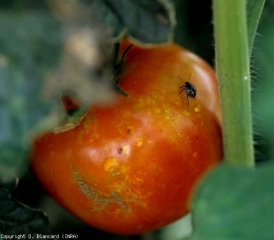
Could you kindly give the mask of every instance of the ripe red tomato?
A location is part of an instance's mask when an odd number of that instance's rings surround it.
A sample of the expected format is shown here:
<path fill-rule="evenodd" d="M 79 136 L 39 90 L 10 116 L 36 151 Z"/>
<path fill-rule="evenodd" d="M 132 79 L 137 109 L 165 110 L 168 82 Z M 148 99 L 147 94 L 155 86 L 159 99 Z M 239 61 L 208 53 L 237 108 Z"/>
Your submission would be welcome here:
<path fill-rule="evenodd" d="M 35 174 L 50 194 L 54 198 L 63 206 L 87 223 L 103 230 L 121 234 L 136 234 L 154 230 L 163 226 L 181 217 L 188 212 L 188 203 L 193 189 L 202 175 L 219 162 L 222 157 L 222 151 L 220 117 L 220 108 L 216 78 L 213 69 L 199 57 L 176 44 L 147 48 L 133 46 L 125 56 L 120 84 L 120 86 L 130 97 L 117 94 L 117 100 L 108 106 L 92 105 L 87 113 L 77 126 L 46 133 L 35 141 L 32 156 L 32 166 Z M 186 91 L 180 93 L 180 86 L 184 85 L 191 73 L 189 82 L 195 85 L 197 92 L 196 97 L 187 99 Z M 130 43 L 126 40 L 121 46 L 121 54 Z"/>

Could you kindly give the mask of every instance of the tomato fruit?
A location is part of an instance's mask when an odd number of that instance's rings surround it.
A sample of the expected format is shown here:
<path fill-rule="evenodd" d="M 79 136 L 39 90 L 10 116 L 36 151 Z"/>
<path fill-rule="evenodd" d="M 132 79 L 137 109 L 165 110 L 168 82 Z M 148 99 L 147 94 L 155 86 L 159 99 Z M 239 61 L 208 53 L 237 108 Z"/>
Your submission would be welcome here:
<path fill-rule="evenodd" d="M 93 104 L 79 123 L 72 127 L 65 126 L 42 135 L 35 140 L 32 153 L 32 167 L 35 174 L 49 193 L 55 199 L 64 207 L 87 223 L 103 230 L 120 234 L 138 234 L 159 228 L 183 216 L 189 211 L 188 204 L 193 190 L 199 179 L 210 169 L 222 160 L 222 141 L 220 119 L 220 107 L 216 77 L 214 71 L 204 60 L 187 50 L 176 44 L 163 46 L 143 47 L 135 45 L 129 50 L 124 59 L 119 85 L 128 95 L 127 97 L 117 93 L 116 101 L 108 105 Z M 189 81 L 195 86 L 196 96 L 187 100 L 186 90 L 180 93 L 181 86 L 185 84 L 191 74 Z M 125 41 L 121 44 L 120 55 L 129 46 L 130 42 Z"/>

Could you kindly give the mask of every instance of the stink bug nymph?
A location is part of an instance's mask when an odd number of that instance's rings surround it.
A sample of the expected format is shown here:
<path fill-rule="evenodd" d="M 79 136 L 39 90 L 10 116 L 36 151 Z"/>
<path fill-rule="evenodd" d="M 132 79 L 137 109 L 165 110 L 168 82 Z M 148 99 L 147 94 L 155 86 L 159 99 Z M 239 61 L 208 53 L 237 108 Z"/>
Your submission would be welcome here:
<path fill-rule="evenodd" d="M 189 102 L 188 97 L 193 98 L 195 98 L 197 94 L 197 91 L 195 85 L 189 82 L 190 76 L 191 78 L 191 72 L 188 78 L 188 81 L 185 82 L 185 85 L 180 86 L 181 89 L 179 93 L 182 93 L 185 89 L 187 96 L 187 100 L 189 106 Z"/>

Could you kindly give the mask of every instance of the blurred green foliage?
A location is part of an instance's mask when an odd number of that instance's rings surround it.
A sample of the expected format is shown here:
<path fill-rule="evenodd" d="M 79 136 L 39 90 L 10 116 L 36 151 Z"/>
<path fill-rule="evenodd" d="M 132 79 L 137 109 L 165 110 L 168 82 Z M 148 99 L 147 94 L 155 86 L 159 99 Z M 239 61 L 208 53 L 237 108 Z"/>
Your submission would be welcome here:
<path fill-rule="evenodd" d="M 130 0 L 125 1 L 123 0 L 101 0 L 93 2 L 97 3 L 92 7 L 96 8 L 96 11 L 100 19 L 104 22 L 105 26 L 111 26 L 113 29 L 113 36 L 117 38 L 123 34 L 127 34 L 127 36 L 143 43 L 164 43 L 173 41 L 173 30 L 175 26 L 175 14 L 172 1 L 168 0 L 138 0 L 140 1 Z"/>
<path fill-rule="evenodd" d="M 192 237 L 186 239 L 193 240 L 201 240 L 205 239 L 216 240 L 231 240 L 235 239 L 248 240 L 272 240 L 274 237 L 273 220 L 274 212 L 274 191 L 273 184 L 274 164 L 261 167 L 257 169 L 235 166 L 224 165 L 220 167 L 206 178 L 200 185 L 196 195 L 192 203 L 194 232 Z"/>
<path fill-rule="evenodd" d="M 257 40 L 256 38 L 254 53 L 253 57 L 254 61 L 253 66 L 255 68 L 253 82 L 254 88 L 253 86 L 254 118 L 255 134 L 257 134 L 258 144 L 258 154 L 259 160 L 265 161 L 266 160 L 274 160 L 274 73 L 273 69 L 274 55 L 274 33 L 273 22 L 274 18 L 273 14 L 274 8 L 274 1 L 266 1 L 265 9 L 264 9 L 261 21 L 259 26 Z"/>
<path fill-rule="evenodd" d="M 38 1 L 28 0 L 21 1 L 19 0 L 1 0 L 1 2 L 0 9 L 17 10 L 22 11 L 20 10 L 27 9 L 41 9 L 46 10 L 48 5 L 47 6 L 47 1 L 43 0 Z"/>
<path fill-rule="evenodd" d="M 0 95 L 0 117 L 1 121 L 0 128 L 0 175 L 7 177 L 14 175 L 20 176 L 28 166 L 27 161 L 26 153 L 29 148 L 29 139 L 31 132 L 43 117 L 49 114 L 53 104 L 52 99 L 48 99 L 42 94 L 43 83 L 43 79 L 46 73 L 56 65 L 58 58 L 58 52 L 60 52 L 60 32 L 58 22 L 48 14 L 42 11 L 36 12 L 30 12 L 32 11 L 17 13 L 10 11 L 2 11 L 0 14 Z"/>
<path fill-rule="evenodd" d="M 0 183 L 0 220 L 5 219 L 4 221 L 0 221 L 0 232 L 9 235 L 18 234 L 18 233 L 27 235 L 30 234 L 34 234 L 31 236 L 35 236 L 35 233 L 47 234 L 51 233 L 48 227 L 49 223 L 48 219 L 44 213 L 38 210 L 30 208 L 19 202 L 10 195 L 10 193 L 16 186 L 18 182 L 18 179 L 14 177 L 11 181 L 5 184 Z"/>

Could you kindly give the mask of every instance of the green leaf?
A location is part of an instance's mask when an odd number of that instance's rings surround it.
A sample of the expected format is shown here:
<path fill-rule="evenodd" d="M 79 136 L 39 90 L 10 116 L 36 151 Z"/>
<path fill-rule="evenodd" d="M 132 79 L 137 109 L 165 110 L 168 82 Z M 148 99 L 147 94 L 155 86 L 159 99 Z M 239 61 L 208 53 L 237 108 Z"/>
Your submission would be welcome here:
<path fill-rule="evenodd" d="M 273 96 L 274 94 L 274 73 L 273 69 L 274 55 L 274 47 L 273 43 L 274 41 L 273 20 L 274 2 L 266 1 L 264 12 L 261 23 L 259 27 L 259 32 L 262 37 L 259 37 L 256 42 L 256 47 L 254 52 L 256 57 L 256 62 L 259 65 L 255 67 L 259 69 L 258 73 L 255 73 L 256 77 L 254 81 L 254 115 L 255 113 L 254 123 L 257 131 L 262 134 L 261 139 L 263 139 L 264 144 L 266 148 L 263 152 L 264 156 L 269 160 L 274 160 L 274 130 L 273 126 L 274 118 L 274 110 L 273 112 L 274 100 Z"/>
<path fill-rule="evenodd" d="M 111 27 L 113 31 L 113 36 L 116 37 L 127 32 L 128 37 L 129 37 L 144 43 L 165 43 L 173 40 L 173 30 L 175 26 L 175 12 L 173 4 L 170 0 L 118 0 L 114 1 L 110 0 L 97 0 L 92 8 L 99 12 L 99 16 L 105 24 L 107 26 Z"/>
<path fill-rule="evenodd" d="M 18 181 L 15 177 L 11 181 L 4 184 L 0 182 L 0 233 L 9 235 L 14 234 L 35 234 L 33 233 L 49 234 L 50 232 L 48 227 L 49 223 L 47 217 L 41 211 L 30 208 L 14 199 L 9 193 L 16 187 Z"/>
<path fill-rule="evenodd" d="M 22 174 L 27 166 L 26 154 L 30 141 L 30 133 L 44 117 L 49 115 L 54 106 L 58 106 L 55 101 L 45 97 L 43 90 L 44 84 L 43 80 L 46 73 L 56 65 L 58 58 L 58 50 L 60 46 L 59 26 L 56 20 L 46 12 L 27 12 L 21 13 L 1 12 L 0 17 L 0 120 L 0 175 L 8 180 L 9 176 Z"/>
<path fill-rule="evenodd" d="M 203 240 L 256 240 L 261 239 L 266 240 L 270 240 L 274 239 L 274 230 L 273 226 L 274 216 L 274 165 L 266 165 L 256 169 L 241 167 L 223 165 L 208 176 L 200 185 L 192 203 L 194 231 L 194 234 L 188 240 L 200 239 Z"/>
<path fill-rule="evenodd" d="M 265 2 L 265 0 L 247 0 L 247 20 L 248 34 L 249 50 L 251 56 L 251 54 L 256 34 L 260 19 Z"/>

